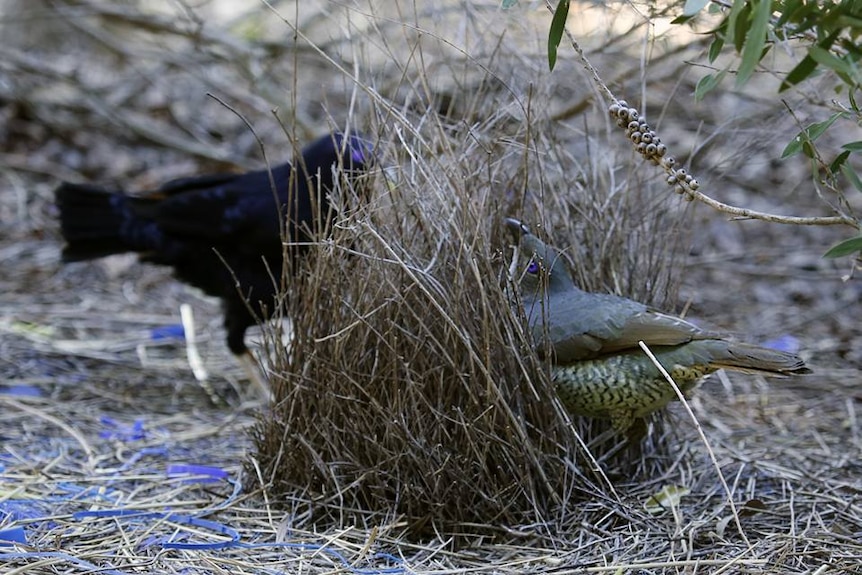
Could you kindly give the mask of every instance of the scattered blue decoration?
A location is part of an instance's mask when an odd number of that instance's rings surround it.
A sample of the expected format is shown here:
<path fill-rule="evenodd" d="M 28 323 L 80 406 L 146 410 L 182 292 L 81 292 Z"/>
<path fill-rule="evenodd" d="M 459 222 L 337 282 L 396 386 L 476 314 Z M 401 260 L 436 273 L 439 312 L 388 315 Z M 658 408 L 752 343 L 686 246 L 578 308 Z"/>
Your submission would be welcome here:
<path fill-rule="evenodd" d="M 229 537 L 229 541 L 225 541 L 206 543 L 189 543 L 173 541 L 169 541 L 162 543 L 162 547 L 166 549 L 195 550 L 203 550 L 222 549 L 236 546 L 239 542 L 240 536 L 238 531 L 225 525 L 212 521 L 175 514 L 165 517 L 169 521 L 209 530 L 215 533 Z"/>
<path fill-rule="evenodd" d="M 185 334 L 182 324 L 173 324 L 164 326 L 157 327 L 150 330 L 150 339 L 154 341 L 175 339 L 184 340 Z"/>
<path fill-rule="evenodd" d="M 27 544 L 26 532 L 23 527 L 9 528 L 11 529 L 0 530 L 0 547 L 5 546 L 10 546 L 15 543 Z"/>
<path fill-rule="evenodd" d="M 240 541 L 240 535 L 238 531 L 226 525 L 214 521 L 173 513 L 146 512 L 134 509 L 114 509 L 108 510 L 84 511 L 72 514 L 74 519 L 79 520 L 90 518 L 115 518 L 120 517 L 144 521 L 168 521 L 175 524 L 187 525 L 226 537 L 227 540 L 211 542 L 200 542 L 178 541 L 175 537 L 188 537 L 187 534 L 172 534 L 169 540 L 151 536 L 145 541 L 145 545 L 157 545 L 164 549 L 189 550 L 220 550 L 233 548 L 250 549 L 293 549 L 325 555 L 338 562 L 346 571 L 359 575 L 400 575 L 407 571 L 398 557 L 387 553 L 376 553 L 369 559 L 388 563 L 393 566 L 374 568 L 357 568 L 338 551 L 321 544 L 283 542 L 279 543 L 244 543 Z"/>
<path fill-rule="evenodd" d="M 8 499 L 0 502 L 0 520 L 7 521 L 31 521 L 44 517 L 49 508 L 50 503 L 42 500 L 24 499 Z"/>
<path fill-rule="evenodd" d="M 797 353 L 800 348 L 800 341 L 796 337 L 786 334 L 781 336 L 762 342 L 762 346 L 779 351 L 791 353 Z"/>
<path fill-rule="evenodd" d="M 201 483 L 216 482 L 227 479 L 229 476 L 228 472 L 220 468 L 210 466 L 186 464 L 173 464 L 168 466 L 167 471 L 168 476 L 177 476 L 186 475 L 193 476 L 184 482 L 191 483 L 199 482 Z"/>
<path fill-rule="evenodd" d="M 38 387 L 30 385 L 2 385 L 0 388 L 0 393 L 10 395 L 22 397 L 43 397 L 44 395 L 43 391 Z"/>
<path fill-rule="evenodd" d="M 103 439 L 126 441 L 134 441 L 147 439 L 148 435 L 144 428 L 144 420 L 139 418 L 131 426 L 120 423 L 108 416 L 101 416 L 100 421 L 107 429 L 100 432 L 99 436 Z"/>
<path fill-rule="evenodd" d="M 396 566 L 376 568 L 357 568 L 351 563 L 339 552 L 323 545 L 314 544 L 282 542 L 284 543 L 239 543 L 238 546 L 242 548 L 283 548 L 296 549 L 328 555 L 334 558 L 342 565 L 345 570 L 358 575 L 396 575 L 408 572 L 400 558 L 388 553 L 375 553 L 370 559 L 385 561 Z"/>
<path fill-rule="evenodd" d="M 139 450 L 136 452 L 120 467 L 119 472 L 123 472 L 127 471 L 141 459 L 147 456 L 155 456 L 168 457 L 168 449 L 164 447 L 148 447 Z"/>
<path fill-rule="evenodd" d="M 105 568 L 87 561 L 62 552 L 16 552 L 12 553 L 0 553 L 0 563 L 15 560 L 33 560 L 53 558 L 58 558 L 81 567 L 89 573 L 96 573 L 108 575 L 131 575 L 127 572 Z"/>

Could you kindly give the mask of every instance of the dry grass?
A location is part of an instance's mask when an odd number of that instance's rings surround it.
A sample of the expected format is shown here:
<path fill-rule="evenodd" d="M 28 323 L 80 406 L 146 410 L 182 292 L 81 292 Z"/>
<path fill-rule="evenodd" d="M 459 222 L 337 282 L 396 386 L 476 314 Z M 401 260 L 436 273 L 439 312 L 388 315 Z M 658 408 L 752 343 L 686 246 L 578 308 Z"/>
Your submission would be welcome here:
<path fill-rule="evenodd" d="M 24 542 L 0 548 L 0 560 L 9 573 L 331 573 L 551 572 L 556 573 L 852 573 L 862 561 L 857 366 L 852 363 L 859 300 L 805 244 L 821 237 L 763 228 L 754 237 L 675 204 L 657 173 L 633 160 L 597 108 L 561 123 L 553 117 L 594 96 L 572 61 L 546 76 L 542 42 L 547 16 L 516 25 L 492 3 L 428 7 L 313 4 L 296 17 L 311 42 L 285 43 L 290 27 L 272 14 L 219 26 L 202 12 L 162 5 L 160 14 L 109 3 L 55 3 L 58 26 L 75 14 L 73 26 L 42 44 L 55 58 L 28 61 L 22 38 L 0 69 L 0 110 L 10 129 L 0 157 L 0 215 L 15 223 L 0 238 L 4 272 L 0 278 L 0 538 L 23 537 Z M 209 89 L 251 120 L 273 160 L 294 136 L 302 144 L 325 124 L 358 127 L 379 142 L 379 169 L 370 176 L 375 199 L 345 216 L 304 267 L 285 304 L 296 339 L 288 353 L 279 330 L 265 328 L 261 350 L 280 403 L 265 410 L 238 402 L 240 371 L 223 348 L 218 309 L 167 279 L 163 272 L 122 261 L 59 268 L 59 243 L 49 204 L 55 177 L 110 179 L 141 186 L 224 162 L 260 166 L 257 142 L 240 120 L 205 95 Z M 508 302 L 505 274 L 511 254 L 500 224 L 503 215 L 521 216 L 572 258 L 580 284 L 676 308 L 678 283 L 699 302 L 717 301 L 711 320 L 764 335 L 793 331 L 814 354 L 818 376 L 787 385 L 746 378 L 712 380 L 691 403 L 719 466 L 714 468 L 680 406 L 656 422 L 643 445 L 608 458 L 591 440 L 605 430 L 602 422 L 571 421 L 559 406 Z M 179 302 L 195 307 L 201 352 L 220 406 L 194 384 L 180 343 L 152 341 L 150 328 L 177 322 Z M 604 69 L 613 70 L 627 95 L 638 92 L 635 32 L 600 40 Z M 670 66 L 643 80 L 648 99 L 659 99 L 671 126 L 684 108 L 672 102 L 684 76 Z M 708 151 L 729 171 L 746 132 L 719 129 Z M 703 258 L 681 272 L 690 229 Z M 687 494 L 649 507 L 649 498 L 677 486 Z M 719 471 L 731 488 L 741 532 L 719 480 Z M 75 44 L 89 55 L 82 69 L 80 57 L 51 43 Z M 268 111 L 279 104 L 287 134 Z M 696 122 L 677 141 L 697 140 Z M 730 274 L 722 254 L 744 264 Z M 742 305 L 748 293 L 757 295 L 756 308 Z M 773 278 L 756 275 L 767 263 Z"/>

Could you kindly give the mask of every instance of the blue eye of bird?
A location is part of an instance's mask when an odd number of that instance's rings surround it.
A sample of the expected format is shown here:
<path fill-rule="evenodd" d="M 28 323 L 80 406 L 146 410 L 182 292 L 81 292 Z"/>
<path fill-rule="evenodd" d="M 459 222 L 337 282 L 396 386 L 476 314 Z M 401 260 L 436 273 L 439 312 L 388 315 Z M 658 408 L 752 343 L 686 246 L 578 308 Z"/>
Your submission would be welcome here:
<path fill-rule="evenodd" d="M 534 274 L 534 275 L 538 273 L 540 268 L 538 263 L 535 261 L 531 261 L 528 266 L 526 271 L 530 274 Z"/>
<path fill-rule="evenodd" d="M 350 144 L 351 152 L 351 158 L 354 163 L 364 164 L 373 152 L 373 144 L 369 141 L 358 135 L 352 135 Z"/>

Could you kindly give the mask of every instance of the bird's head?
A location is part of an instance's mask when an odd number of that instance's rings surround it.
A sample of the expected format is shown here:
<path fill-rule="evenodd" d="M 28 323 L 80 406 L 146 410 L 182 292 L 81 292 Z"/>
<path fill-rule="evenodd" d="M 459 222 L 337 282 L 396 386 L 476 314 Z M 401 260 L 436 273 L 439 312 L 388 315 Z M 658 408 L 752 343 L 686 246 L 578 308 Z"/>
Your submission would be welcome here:
<path fill-rule="evenodd" d="M 330 188 L 335 174 L 342 173 L 351 179 L 364 173 L 373 163 L 373 145 L 369 139 L 354 133 L 348 136 L 340 132 L 336 132 L 322 137 L 303 149 L 301 160 L 299 164 L 309 176 L 315 177 L 319 175 L 326 188 Z"/>
<path fill-rule="evenodd" d="M 374 163 L 374 146 L 372 142 L 364 136 L 353 133 L 346 137 L 340 133 L 336 133 L 334 136 L 340 154 L 341 162 L 344 170 L 349 172 L 355 170 L 364 172 L 368 168 Z"/>
<path fill-rule="evenodd" d="M 369 187 L 362 181 L 362 177 L 374 163 L 374 147 L 370 140 L 360 135 L 353 133 L 346 135 L 339 131 L 322 137 L 303 149 L 298 165 L 301 171 L 320 193 L 325 202 L 331 201 L 330 194 L 340 187 L 335 184 L 339 182 L 348 184 L 356 193 L 360 201 L 367 200 Z M 334 203 L 342 207 L 349 201 L 342 192 L 340 200 Z"/>
<path fill-rule="evenodd" d="M 568 266 L 561 252 L 547 245 L 531 232 L 527 226 L 517 219 L 507 217 L 504 222 L 516 240 L 525 258 L 520 258 L 519 261 L 526 261 L 526 264 L 515 270 L 514 276 L 521 288 L 522 296 L 531 297 L 545 289 L 550 293 L 569 290 L 575 288 Z"/>

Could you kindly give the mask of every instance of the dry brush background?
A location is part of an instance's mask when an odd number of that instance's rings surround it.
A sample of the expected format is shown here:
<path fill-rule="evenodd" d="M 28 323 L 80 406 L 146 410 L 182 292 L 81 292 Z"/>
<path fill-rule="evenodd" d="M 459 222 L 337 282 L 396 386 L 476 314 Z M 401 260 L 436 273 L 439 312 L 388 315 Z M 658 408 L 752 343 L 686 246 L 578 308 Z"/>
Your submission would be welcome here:
<path fill-rule="evenodd" d="M 0 16 L 0 284 L 0 533 L 23 542 L 0 548 L 0 558 L 14 573 L 424 572 L 852 572 L 862 562 L 860 484 L 858 280 L 841 281 L 850 264 L 819 257 L 848 231 L 740 222 L 678 200 L 653 166 L 642 163 L 607 117 L 603 101 L 570 50 L 563 49 L 556 71 L 548 74 L 544 42 L 550 15 L 538 4 L 502 12 L 495 1 L 422 3 L 392 1 L 339 3 L 7 2 Z M 343 218 L 286 301 L 297 342 L 287 355 L 279 326 L 263 328 L 259 349 L 281 402 L 270 410 L 249 399 L 242 372 L 224 349 L 218 306 L 171 280 L 167 270 L 135 265 L 133 257 L 62 267 L 51 193 L 59 180 L 96 181 L 141 190 L 176 176 L 263 165 L 258 137 L 269 160 L 277 163 L 314 136 L 349 123 L 378 142 L 380 165 L 370 176 L 376 198 Z M 511 256 L 499 220 L 514 214 L 537 226 L 573 259 L 582 286 L 636 297 L 757 342 L 793 335 L 816 374 L 786 383 L 741 376 L 711 378 L 691 402 L 722 475 L 680 405 L 655 420 L 643 445 L 606 457 L 586 444 L 605 429 L 600 422 L 570 421 L 558 407 L 506 301 L 503 274 Z M 707 193 L 731 204 L 795 215 L 830 215 L 799 162 L 774 160 L 796 131 L 766 72 L 745 92 L 720 91 L 698 105 L 691 96 L 705 48 L 702 38 L 647 17 L 649 6 L 581 4 L 569 24 L 614 92 L 640 106 L 679 159 L 688 163 Z M 179 304 L 191 305 L 208 382 L 200 386 L 190 370 L 182 340 L 154 337 L 152 330 L 179 323 Z M 825 81 L 786 98 L 791 109 L 806 121 L 819 120 L 830 99 Z M 663 490 L 685 496 L 660 498 L 664 509 L 646 503 Z M 732 490 L 737 517 L 719 478 Z"/>

